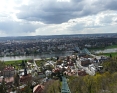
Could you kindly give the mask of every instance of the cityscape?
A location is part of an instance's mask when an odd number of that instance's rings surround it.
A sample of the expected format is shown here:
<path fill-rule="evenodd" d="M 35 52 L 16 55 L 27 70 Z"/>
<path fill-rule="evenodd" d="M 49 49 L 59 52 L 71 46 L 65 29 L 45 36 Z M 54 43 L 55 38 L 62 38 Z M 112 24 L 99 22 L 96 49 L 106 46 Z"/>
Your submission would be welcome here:
<path fill-rule="evenodd" d="M 117 0 L 0 0 L 0 93 L 117 93 Z"/>
<path fill-rule="evenodd" d="M 72 83 L 75 79 L 84 78 L 88 76 L 92 76 L 98 78 L 97 75 L 101 75 L 103 76 L 106 72 L 113 68 L 105 67 L 105 64 L 116 59 L 117 54 L 115 50 L 113 50 L 117 48 L 117 36 L 116 32 L 111 34 L 104 34 L 80 35 L 67 35 L 49 36 L 45 36 L 23 37 L 1 37 L 0 46 L 1 44 L 0 51 L 1 60 L 0 65 L 0 89 L 1 93 L 55 93 L 54 91 L 58 92 L 59 93 L 76 93 L 78 90 L 75 91 L 70 84 L 70 82 Z M 95 90 L 94 88 L 94 91 L 98 91 L 102 92 L 107 93 L 107 90 Z M 112 70 L 116 71 L 116 68 Z M 74 80 L 70 79 L 74 77 Z M 107 51 L 110 49 L 112 51 Z M 104 51 L 105 49 L 106 53 L 102 51 Z M 116 66 L 116 62 L 114 65 Z M 90 91 L 92 90 L 88 90 L 86 91 Z M 11 58 L 13 57 L 14 59 Z M 7 58 L 8 60 L 5 59 Z M 77 82 L 76 85 L 77 87 Z M 54 86 L 52 85 L 55 84 Z M 55 89 L 50 89 L 53 88 Z"/>

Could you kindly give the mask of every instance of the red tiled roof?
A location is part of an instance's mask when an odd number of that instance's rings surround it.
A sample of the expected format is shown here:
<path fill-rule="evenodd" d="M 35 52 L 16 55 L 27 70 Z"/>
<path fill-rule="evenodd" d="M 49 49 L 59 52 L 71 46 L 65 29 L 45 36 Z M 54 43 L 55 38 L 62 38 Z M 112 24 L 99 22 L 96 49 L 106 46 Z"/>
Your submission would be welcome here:
<path fill-rule="evenodd" d="M 32 79 L 32 76 L 29 74 L 25 76 L 23 76 L 20 78 L 20 82 L 24 82 L 28 81 Z"/>
<path fill-rule="evenodd" d="M 13 82 L 14 81 L 14 77 L 6 77 L 8 78 L 4 78 L 4 81 L 7 83 Z M 3 78 L 0 78 L 0 82 L 2 82 Z"/>
<path fill-rule="evenodd" d="M 88 74 L 84 71 L 78 71 L 78 75 L 80 76 L 84 76 Z"/>
<path fill-rule="evenodd" d="M 91 60 L 83 60 L 85 61 L 81 61 L 81 65 L 84 66 L 91 64 L 90 61 Z"/>
<path fill-rule="evenodd" d="M 6 67 L 2 70 L 5 71 L 10 71 L 15 70 L 14 67 L 9 66 L 7 67 Z"/>
<path fill-rule="evenodd" d="M 44 88 L 44 86 L 38 84 L 38 85 L 33 88 L 33 93 L 41 93 Z"/>

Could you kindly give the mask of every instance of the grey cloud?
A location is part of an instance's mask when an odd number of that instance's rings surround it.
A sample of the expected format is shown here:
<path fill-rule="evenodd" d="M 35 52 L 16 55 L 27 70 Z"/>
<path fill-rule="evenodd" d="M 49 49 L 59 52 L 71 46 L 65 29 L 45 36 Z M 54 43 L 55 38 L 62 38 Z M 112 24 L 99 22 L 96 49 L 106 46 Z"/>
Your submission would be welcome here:
<path fill-rule="evenodd" d="M 71 0 L 71 1 L 76 3 L 78 2 L 85 1 L 83 0 Z"/>
<path fill-rule="evenodd" d="M 39 5 L 41 6 L 40 7 L 37 5 L 38 6 L 34 5 L 36 6 L 32 5 L 28 6 L 23 6 L 19 9 L 21 9 L 21 12 L 18 14 L 17 15 L 18 18 L 32 21 L 37 20 L 37 21 L 41 21 L 48 24 L 54 24 L 52 23 L 56 24 L 68 21 L 69 19 L 76 18 L 82 15 L 77 15 L 81 12 L 82 12 L 83 5 L 82 4 L 84 3 L 80 2 L 82 1 L 78 2 L 74 0 L 75 1 L 70 3 L 66 2 L 62 3 L 63 2 L 55 2 L 55 0 L 53 2 L 51 1 L 52 2 L 47 2 L 46 4 L 46 1 L 44 5 L 43 3 Z"/>
<path fill-rule="evenodd" d="M 105 10 L 117 10 L 117 0 L 98 0 L 92 4 L 95 5 L 98 9 Z"/>
<path fill-rule="evenodd" d="M 39 28 L 37 26 L 27 23 L 16 22 L 12 21 L 6 21 L 4 22 L 0 22 L 0 30 L 5 31 L 3 32 L 11 36 L 16 35 L 20 35 L 22 33 L 32 32 L 35 31 L 36 28 Z"/>
<path fill-rule="evenodd" d="M 110 9 L 111 10 L 117 10 L 117 0 L 111 0 L 106 3 L 106 8 Z"/>
<path fill-rule="evenodd" d="M 86 3 L 86 0 L 71 0 L 70 4 L 69 2 L 58 2 L 55 0 L 47 1 L 49 0 L 38 1 L 40 0 L 33 0 L 35 1 L 31 4 L 26 6 L 26 5 L 19 8 L 22 11 L 16 15 L 20 19 L 28 20 L 33 21 L 41 21 L 47 24 L 57 24 L 61 23 L 66 22 L 71 19 L 72 19 L 85 16 L 89 15 L 93 15 L 98 13 L 102 11 L 111 10 L 109 9 L 113 10 L 116 10 L 117 8 L 117 1 L 113 0 L 99 0 L 94 2 L 94 1 L 90 3 L 90 0 L 89 3 Z"/>

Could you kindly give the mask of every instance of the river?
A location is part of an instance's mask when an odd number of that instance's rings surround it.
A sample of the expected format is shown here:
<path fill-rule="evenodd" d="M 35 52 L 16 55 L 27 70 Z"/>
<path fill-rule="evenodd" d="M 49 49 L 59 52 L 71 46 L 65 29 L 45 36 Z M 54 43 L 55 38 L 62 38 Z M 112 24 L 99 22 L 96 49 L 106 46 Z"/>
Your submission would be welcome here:
<path fill-rule="evenodd" d="M 41 54 L 34 56 L 35 55 L 25 56 L 12 56 L 6 57 L 8 56 L 2 57 L 0 57 L 0 60 L 3 61 L 10 61 L 21 60 L 34 59 L 48 58 L 59 56 L 67 56 L 72 55 L 73 51 L 66 51 L 66 52 L 52 53 L 51 54 L 47 53 Z M 114 48 L 110 49 L 101 50 L 93 51 L 97 54 L 102 53 L 108 53 L 117 52 L 117 48 Z"/>
<path fill-rule="evenodd" d="M 0 60 L 3 61 L 10 61 L 21 60 L 34 59 L 48 58 L 59 56 L 65 56 L 72 55 L 73 52 L 71 51 L 68 51 L 59 53 L 54 53 L 48 54 L 50 53 L 41 54 L 34 56 L 35 55 L 25 56 L 10 56 L 0 57 Z"/>

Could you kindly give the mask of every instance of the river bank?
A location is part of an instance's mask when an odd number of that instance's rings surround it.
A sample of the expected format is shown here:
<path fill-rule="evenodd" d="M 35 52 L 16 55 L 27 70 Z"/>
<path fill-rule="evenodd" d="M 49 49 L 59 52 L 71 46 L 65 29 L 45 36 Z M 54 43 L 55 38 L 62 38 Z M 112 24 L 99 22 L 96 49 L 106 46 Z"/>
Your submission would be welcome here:
<path fill-rule="evenodd" d="M 48 58 L 60 56 L 67 56 L 72 55 L 73 51 L 67 51 L 63 52 L 51 53 L 40 54 L 38 55 L 33 55 L 25 56 L 27 55 L 21 56 L 8 56 L 0 57 L 0 60 L 3 61 L 9 61 L 22 60 L 36 59 Z"/>
<path fill-rule="evenodd" d="M 26 56 L 27 55 L 21 56 L 8 56 L 0 57 L 0 60 L 3 61 L 9 61 L 22 60 L 38 59 L 47 58 L 55 57 L 60 56 L 68 56 L 73 54 L 73 51 L 64 51 L 66 52 L 62 52 L 48 53 L 44 53 L 36 55 L 32 55 Z M 100 50 L 90 50 L 91 52 L 92 53 L 97 55 L 100 54 L 108 56 L 111 54 L 115 56 L 117 55 L 117 48 L 114 47 L 117 47 L 116 44 L 115 46 L 111 46 L 107 48 L 106 48 L 103 50 L 98 49 Z"/>

